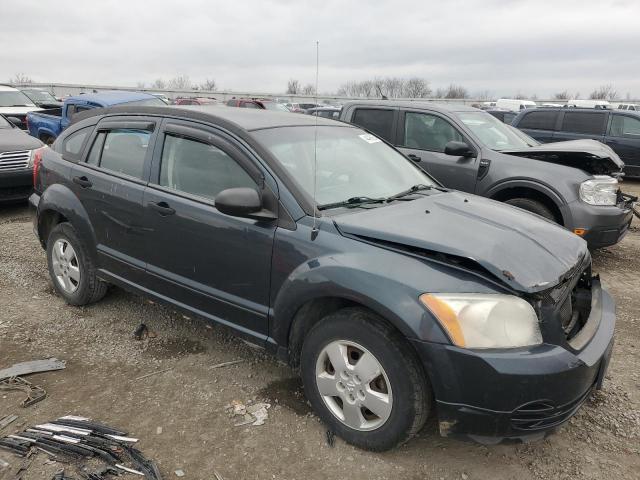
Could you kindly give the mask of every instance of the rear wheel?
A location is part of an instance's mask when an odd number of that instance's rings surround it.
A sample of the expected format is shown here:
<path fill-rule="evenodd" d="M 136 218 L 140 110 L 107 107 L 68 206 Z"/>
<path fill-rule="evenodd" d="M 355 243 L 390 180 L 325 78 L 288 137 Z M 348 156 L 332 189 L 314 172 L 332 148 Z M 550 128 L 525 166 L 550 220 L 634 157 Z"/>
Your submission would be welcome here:
<path fill-rule="evenodd" d="M 55 141 L 55 138 L 51 136 L 47 135 L 43 135 L 40 139 L 44 144 L 50 147 L 52 146 Z"/>
<path fill-rule="evenodd" d="M 84 305 L 95 302 L 103 298 L 107 290 L 107 284 L 97 278 L 95 266 L 85 246 L 79 238 L 71 223 L 63 222 L 53 228 L 47 240 L 47 256 L 49 273 L 55 289 L 70 305 Z"/>
<path fill-rule="evenodd" d="M 347 308 L 330 315 L 314 326 L 305 339 L 301 356 L 301 366 L 305 393 L 317 413 L 330 429 L 349 443 L 365 449 L 378 451 L 387 450 L 405 442 L 421 429 L 430 410 L 431 396 L 427 380 L 415 354 L 411 350 L 403 337 L 375 315 L 363 309 Z"/>
<path fill-rule="evenodd" d="M 552 211 L 545 205 L 539 201 L 526 198 L 515 198 L 504 201 L 505 203 L 539 215 L 552 221 L 557 222 L 556 218 Z"/>

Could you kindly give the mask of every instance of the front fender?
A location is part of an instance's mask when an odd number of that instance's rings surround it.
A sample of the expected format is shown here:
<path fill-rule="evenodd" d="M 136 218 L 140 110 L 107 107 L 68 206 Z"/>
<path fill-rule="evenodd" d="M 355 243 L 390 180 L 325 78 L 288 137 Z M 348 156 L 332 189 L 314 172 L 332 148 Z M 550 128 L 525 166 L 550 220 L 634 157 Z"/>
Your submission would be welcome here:
<path fill-rule="evenodd" d="M 96 246 L 95 234 L 86 210 L 72 190 L 63 184 L 56 183 L 48 187 L 42 194 L 37 209 L 37 223 L 38 235 L 44 245 L 47 239 L 43 237 L 44 218 L 47 218 L 47 212 L 55 212 L 65 217 L 73 226 L 89 251 L 91 255 L 95 257 L 96 253 L 95 244 Z"/>
<path fill-rule="evenodd" d="M 276 297 L 272 313 L 274 322 L 271 334 L 277 344 L 284 346 L 288 344 L 290 330 L 298 312 L 304 305 L 313 300 L 336 299 L 348 300 L 371 310 L 388 321 L 407 337 L 439 343 L 450 343 L 435 318 L 417 300 L 423 291 L 419 286 L 414 287 L 410 285 L 429 284 L 429 274 L 421 268 L 416 268 L 416 260 L 379 249 L 376 253 L 332 253 L 309 260 L 297 267 L 288 277 L 282 285 Z M 428 275 L 419 282 L 420 273 Z"/>
<path fill-rule="evenodd" d="M 525 188 L 536 191 L 541 194 L 546 196 L 555 204 L 562 214 L 564 225 L 572 225 L 572 217 L 570 209 L 566 200 L 557 190 L 550 185 L 539 181 L 535 181 L 527 178 L 515 178 L 496 183 L 490 186 L 482 195 L 493 199 L 500 195 L 501 192 L 513 188 Z"/>

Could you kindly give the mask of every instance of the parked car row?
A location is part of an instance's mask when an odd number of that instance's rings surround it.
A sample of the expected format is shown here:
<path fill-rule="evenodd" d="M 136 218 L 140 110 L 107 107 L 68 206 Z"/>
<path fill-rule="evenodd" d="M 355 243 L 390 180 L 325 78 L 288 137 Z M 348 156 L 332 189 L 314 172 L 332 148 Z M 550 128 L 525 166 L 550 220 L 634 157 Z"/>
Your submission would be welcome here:
<path fill-rule="evenodd" d="M 612 150 L 592 140 L 545 146 L 477 109 L 382 101 L 345 104 L 340 122 L 320 117 L 246 108 L 118 106 L 79 113 L 51 146 L 37 149 L 33 160 L 35 231 L 45 251 L 54 289 L 71 305 L 85 305 L 102 299 L 110 283 L 169 304 L 178 310 L 227 326 L 243 338 L 271 352 L 300 370 L 307 399 L 329 429 L 357 447 L 384 451 L 408 440 L 434 415 L 442 435 L 467 437 L 480 442 L 540 438 L 568 420 L 603 382 L 611 354 L 615 325 L 615 304 L 592 271 L 587 242 L 554 222 L 562 222 L 574 231 L 582 225 L 590 242 L 607 244 L 620 238 L 629 216 L 615 179 L 589 173 L 592 169 L 616 174 L 622 164 Z M 558 192 L 547 203 L 545 183 Z"/>

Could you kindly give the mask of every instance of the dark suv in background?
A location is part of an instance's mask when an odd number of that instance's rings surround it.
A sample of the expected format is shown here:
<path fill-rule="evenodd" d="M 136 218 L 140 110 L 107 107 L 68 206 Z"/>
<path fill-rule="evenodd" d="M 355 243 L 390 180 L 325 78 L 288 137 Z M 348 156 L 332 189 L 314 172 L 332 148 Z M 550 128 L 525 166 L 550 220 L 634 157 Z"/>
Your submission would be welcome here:
<path fill-rule="evenodd" d="M 414 162 L 447 187 L 477 194 L 530 211 L 562 225 L 583 237 L 592 248 L 614 245 L 625 235 L 631 222 L 633 198 L 625 197 L 620 191 L 615 177 L 624 165 L 613 151 L 600 143 L 590 140 L 542 145 L 530 137 L 481 110 L 463 105 L 443 105 L 427 102 L 381 101 L 353 101 L 344 105 L 340 119 L 363 127 L 395 146 Z"/>
<path fill-rule="evenodd" d="M 592 139 L 597 140 L 611 147 L 620 157 L 625 164 L 624 171 L 628 177 L 640 177 L 640 113 L 635 111 L 578 108 L 539 108 L 522 112 L 513 120 L 512 125 L 521 130 L 542 143 L 581 139 Z"/>

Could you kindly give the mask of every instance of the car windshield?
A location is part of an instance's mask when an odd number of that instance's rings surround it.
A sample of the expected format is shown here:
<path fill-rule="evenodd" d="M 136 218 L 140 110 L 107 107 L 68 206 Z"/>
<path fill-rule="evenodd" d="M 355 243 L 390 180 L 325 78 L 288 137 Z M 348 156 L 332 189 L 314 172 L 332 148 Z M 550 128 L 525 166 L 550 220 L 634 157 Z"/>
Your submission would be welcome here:
<path fill-rule="evenodd" d="M 21 106 L 31 107 L 35 106 L 33 102 L 23 93 L 19 91 L 0 91 L 0 107 L 9 107 L 16 106 L 23 107 Z"/>
<path fill-rule="evenodd" d="M 262 102 L 263 106 L 268 110 L 281 111 L 288 112 L 290 111 L 287 107 L 282 104 L 275 102 Z"/>
<path fill-rule="evenodd" d="M 343 202 L 355 198 L 379 199 L 389 197 L 406 191 L 417 185 L 436 186 L 437 184 L 425 173 L 402 155 L 376 137 L 357 128 L 342 126 L 295 126 L 258 130 L 251 134 L 265 146 L 305 193 L 312 198 L 314 193 L 314 163 L 317 163 L 315 179 L 316 203 L 320 206 Z"/>
<path fill-rule="evenodd" d="M 505 124 L 488 113 L 482 112 L 459 112 L 458 117 L 479 139 L 484 145 L 491 149 L 497 151 L 524 148 L 531 146 L 530 141 L 517 133 L 513 128 Z"/>
<path fill-rule="evenodd" d="M 57 102 L 56 98 L 47 91 L 31 89 L 23 90 L 21 91 L 25 93 L 31 100 L 41 102 Z"/>
<path fill-rule="evenodd" d="M 141 100 L 126 102 L 125 102 L 119 105 L 126 105 L 149 106 L 167 106 L 165 105 L 167 104 L 160 99 L 155 97 L 153 98 L 152 98 Z"/>
<path fill-rule="evenodd" d="M 11 124 L 2 116 L 0 116 L 0 129 L 3 129 L 12 128 Z"/>

